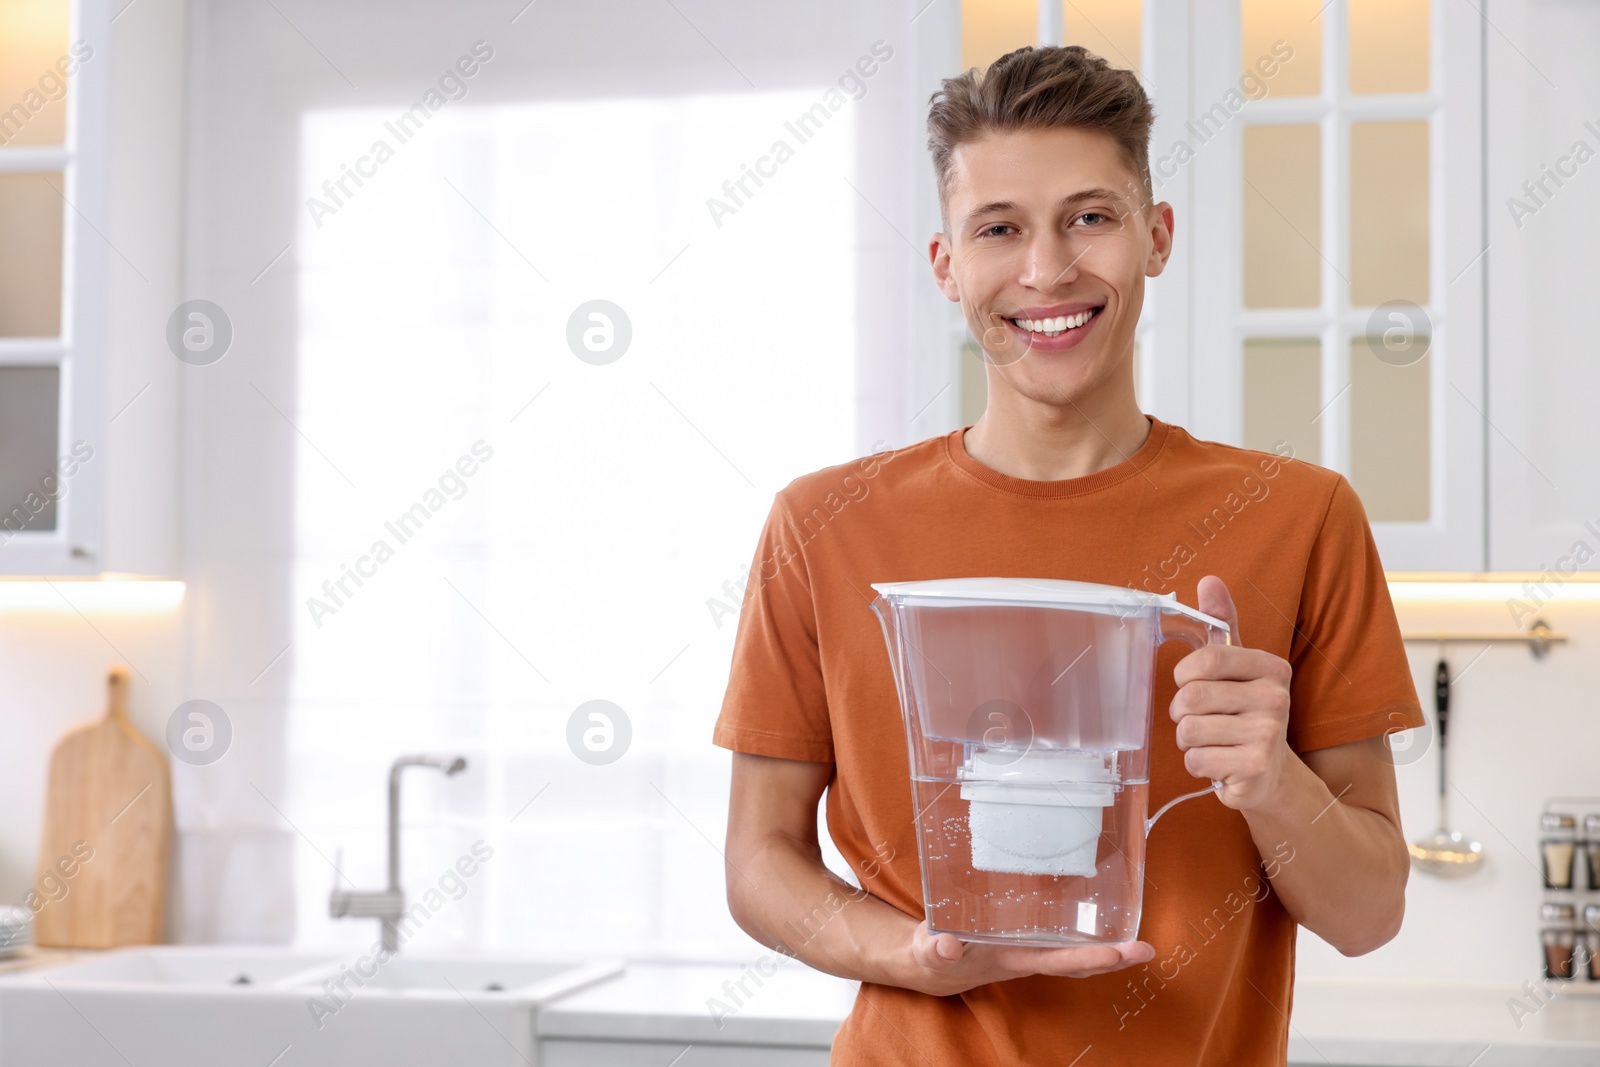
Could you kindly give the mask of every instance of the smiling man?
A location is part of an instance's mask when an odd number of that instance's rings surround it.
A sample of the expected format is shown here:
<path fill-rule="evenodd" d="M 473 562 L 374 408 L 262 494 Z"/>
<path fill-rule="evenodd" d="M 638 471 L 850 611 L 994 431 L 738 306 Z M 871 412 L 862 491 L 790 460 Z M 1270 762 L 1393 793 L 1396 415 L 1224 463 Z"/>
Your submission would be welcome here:
<path fill-rule="evenodd" d="M 989 406 L 974 424 L 886 454 L 800 476 L 777 494 L 757 548 L 714 742 L 735 751 L 726 851 L 729 906 L 740 926 L 764 944 L 862 984 L 856 1006 L 834 1040 L 835 1065 L 1275 1065 L 1285 1062 L 1297 923 L 1351 956 L 1381 947 L 1400 928 L 1408 866 L 1386 733 L 1423 723 L 1380 562 L 1359 499 L 1341 475 L 1288 457 L 1205 442 L 1139 411 L 1131 355 L 1147 277 L 1161 275 L 1173 247 L 1174 212 L 1153 200 L 1146 152 L 1153 110 L 1135 75 L 1075 47 L 1022 49 L 942 85 L 927 120 L 945 227 L 929 244 L 934 276 L 985 351 Z M 1236 643 L 1182 655 L 1167 645 L 1157 671 L 1150 808 L 1214 778 L 1221 788 L 1166 815 L 1148 842 L 1145 904 L 1138 942 L 1045 949 L 967 943 L 926 928 L 908 763 L 891 666 L 870 604 L 872 583 L 967 576 L 1073 579 L 1172 593 L 1233 625 Z M 826 790 L 828 829 L 856 885 L 822 864 L 816 810 Z"/>

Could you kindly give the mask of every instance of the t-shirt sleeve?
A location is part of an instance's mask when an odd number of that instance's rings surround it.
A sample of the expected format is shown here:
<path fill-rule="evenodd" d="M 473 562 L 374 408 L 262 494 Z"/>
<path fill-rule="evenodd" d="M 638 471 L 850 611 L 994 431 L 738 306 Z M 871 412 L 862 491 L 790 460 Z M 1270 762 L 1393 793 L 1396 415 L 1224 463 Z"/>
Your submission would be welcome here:
<path fill-rule="evenodd" d="M 1360 499 L 1344 477 L 1339 476 L 1308 560 L 1290 659 L 1293 671 L 1288 742 L 1296 752 L 1316 750 L 1418 727 L 1425 724 L 1381 562 Z"/>
<path fill-rule="evenodd" d="M 729 681 L 712 738 L 713 744 L 744 753 L 812 762 L 833 762 L 834 754 L 810 579 L 804 557 L 794 549 L 794 528 L 781 493 L 776 496 L 759 539 L 750 570 L 736 632 Z"/>

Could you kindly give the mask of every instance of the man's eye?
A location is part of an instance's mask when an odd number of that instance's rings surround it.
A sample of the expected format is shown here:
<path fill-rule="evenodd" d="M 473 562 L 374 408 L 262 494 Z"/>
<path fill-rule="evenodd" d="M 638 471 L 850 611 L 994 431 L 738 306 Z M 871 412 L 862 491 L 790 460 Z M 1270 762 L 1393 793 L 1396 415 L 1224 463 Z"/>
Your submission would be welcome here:
<path fill-rule="evenodd" d="M 1007 224 L 995 224 L 980 232 L 980 235 L 985 237 L 994 235 L 994 231 L 999 230 L 1008 230 L 1012 228 Z"/>
<path fill-rule="evenodd" d="M 1078 221 L 1082 222 L 1093 219 L 1103 221 L 1109 221 L 1112 217 L 1104 213 L 1096 212 L 1088 212 L 1078 217 Z M 1091 226 L 1096 223 L 1090 223 Z"/>

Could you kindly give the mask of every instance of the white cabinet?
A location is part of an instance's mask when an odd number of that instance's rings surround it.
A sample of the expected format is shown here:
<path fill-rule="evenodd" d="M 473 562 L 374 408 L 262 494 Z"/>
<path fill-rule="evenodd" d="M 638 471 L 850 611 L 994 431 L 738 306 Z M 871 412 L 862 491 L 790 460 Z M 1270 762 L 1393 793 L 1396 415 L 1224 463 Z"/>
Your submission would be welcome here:
<path fill-rule="evenodd" d="M 0 104 L 0 228 L 8 249 L 0 307 L 0 575 L 174 574 L 177 568 L 177 456 L 180 364 L 166 344 L 167 319 L 179 303 L 182 243 L 184 6 L 179 0 L 157 0 L 122 19 L 108 0 L 62 0 L 54 17 L 45 3 L 30 6 L 31 25 L 0 32 L 7 89 L 18 95 Z"/>
<path fill-rule="evenodd" d="M 1482 190 L 1481 19 L 1469 5 L 1408 0 L 1393 6 L 1322 4 L 1308 23 L 1300 5 L 1226 4 L 1190 25 L 1194 68 L 1185 124 L 1152 147 L 1152 166 L 1179 214 L 1178 239 L 1190 242 L 1190 426 L 1196 435 L 1269 451 L 1286 444 L 1298 457 L 1345 473 L 1363 499 L 1387 570 L 1477 571 L 1484 568 Z M 1158 333 L 1158 354 L 1171 348 Z"/>
<path fill-rule="evenodd" d="M 1489 0 L 1484 14 L 1497 31 L 1487 37 L 1487 163 L 1489 385 L 1486 412 L 1493 429 L 1488 439 L 1489 567 L 1498 571 L 1600 571 L 1600 361 L 1596 356 L 1596 338 L 1600 336 L 1600 305 L 1592 291 L 1600 273 L 1600 66 L 1594 62 L 1594 44 L 1600 40 L 1600 5 L 1569 0 Z"/>

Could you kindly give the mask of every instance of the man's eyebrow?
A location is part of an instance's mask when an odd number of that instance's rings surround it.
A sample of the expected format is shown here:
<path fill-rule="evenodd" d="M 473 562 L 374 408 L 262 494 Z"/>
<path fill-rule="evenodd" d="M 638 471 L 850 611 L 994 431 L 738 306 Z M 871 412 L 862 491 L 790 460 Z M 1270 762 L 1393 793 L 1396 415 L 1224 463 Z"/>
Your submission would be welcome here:
<path fill-rule="evenodd" d="M 1064 198 L 1059 202 L 1060 206 L 1067 207 L 1086 201 L 1099 199 L 1122 200 L 1122 196 L 1108 189 L 1098 187 L 1076 192 Z M 999 200 L 983 204 L 966 215 L 963 220 L 963 224 L 969 224 L 977 219 L 988 215 L 1019 210 L 1019 205 L 1010 200 Z"/>

